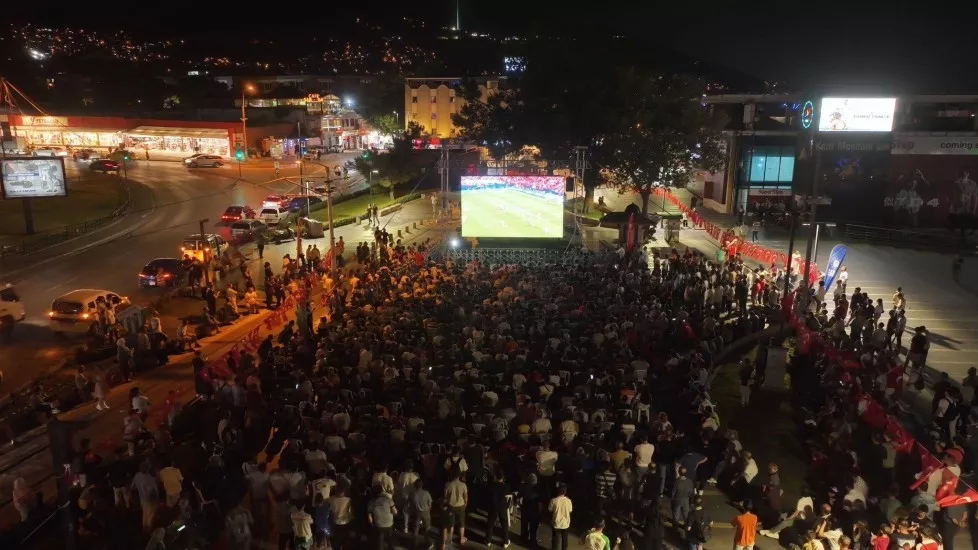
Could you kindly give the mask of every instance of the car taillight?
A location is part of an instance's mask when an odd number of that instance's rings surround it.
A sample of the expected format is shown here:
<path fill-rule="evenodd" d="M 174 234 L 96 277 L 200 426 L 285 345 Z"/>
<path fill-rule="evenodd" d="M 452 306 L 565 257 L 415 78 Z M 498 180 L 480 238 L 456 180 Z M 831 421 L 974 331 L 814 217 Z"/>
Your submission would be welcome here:
<path fill-rule="evenodd" d="M 140 273 L 137 275 L 141 278 L 145 278 L 149 276 L 148 275 L 141 273 Z"/>

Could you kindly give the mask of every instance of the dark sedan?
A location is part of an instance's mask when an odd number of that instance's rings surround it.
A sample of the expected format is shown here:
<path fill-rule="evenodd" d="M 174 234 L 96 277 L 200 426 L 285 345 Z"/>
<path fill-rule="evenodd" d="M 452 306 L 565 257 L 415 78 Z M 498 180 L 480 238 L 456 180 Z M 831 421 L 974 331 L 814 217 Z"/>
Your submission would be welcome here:
<path fill-rule="evenodd" d="M 148 263 L 140 272 L 138 276 L 138 283 L 140 287 L 157 287 L 173 286 L 181 284 L 185 270 L 184 266 L 180 259 L 172 258 L 157 258 Z"/>
<path fill-rule="evenodd" d="M 289 204 L 288 208 L 290 212 L 304 214 L 309 214 L 306 210 L 307 206 L 311 209 L 316 205 L 324 201 L 323 199 L 317 196 L 300 196 L 292 199 Z"/>

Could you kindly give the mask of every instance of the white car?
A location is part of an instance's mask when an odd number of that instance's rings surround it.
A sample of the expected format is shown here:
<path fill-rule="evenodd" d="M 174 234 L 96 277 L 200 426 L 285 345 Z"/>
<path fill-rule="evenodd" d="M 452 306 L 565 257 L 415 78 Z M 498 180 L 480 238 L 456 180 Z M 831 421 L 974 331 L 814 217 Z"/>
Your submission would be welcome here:
<path fill-rule="evenodd" d="M 286 208 L 284 208 L 280 207 L 266 208 L 262 209 L 259 215 L 263 222 L 269 225 L 276 225 L 288 217 L 290 211 Z"/>
<path fill-rule="evenodd" d="M 34 155 L 40 157 L 65 157 L 68 155 L 67 151 L 61 148 L 53 147 L 41 147 L 34 150 Z"/>
<path fill-rule="evenodd" d="M 207 167 L 220 167 L 224 165 L 224 160 L 221 156 L 200 154 L 184 159 L 184 164 L 190 168 Z"/>

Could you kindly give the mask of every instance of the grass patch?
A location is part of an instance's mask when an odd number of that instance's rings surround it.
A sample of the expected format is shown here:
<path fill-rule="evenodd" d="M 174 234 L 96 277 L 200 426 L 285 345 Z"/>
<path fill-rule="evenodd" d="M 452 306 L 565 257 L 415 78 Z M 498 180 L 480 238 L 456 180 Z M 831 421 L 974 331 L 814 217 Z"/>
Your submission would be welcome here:
<path fill-rule="evenodd" d="M 67 196 L 35 199 L 31 202 L 35 231 L 39 234 L 94 220 L 108 216 L 125 202 L 126 194 L 118 176 L 84 173 L 73 177 L 69 176 Z M 0 201 L 0 239 L 5 236 L 18 237 L 26 235 L 22 201 L 17 199 Z"/>
<path fill-rule="evenodd" d="M 421 193 L 412 193 L 399 197 L 392 201 L 389 198 L 389 194 L 372 194 L 366 193 L 351 196 L 346 199 L 333 204 L 334 227 L 341 227 L 355 222 L 357 216 L 365 216 L 367 205 L 376 204 L 380 210 L 396 204 L 402 204 L 420 198 Z M 326 222 L 328 218 L 328 211 L 325 207 L 312 212 L 311 217 L 322 222 Z"/>
<path fill-rule="evenodd" d="M 737 429 L 744 449 L 752 452 L 760 470 L 759 481 L 765 479 L 768 463 L 775 462 L 779 465 L 782 487 L 784 491 L 783 502 L 792 503 L 798 499 L 808 471 L 808 460 L 798 436 L 788 391 L 780 393 L 755 388 L 748 407 L 740 407 L 738 366 L 736 361 L 721 365 L 714 379 L 710 392 L 721 421 L 721 429 Z M 753 362 L 756 352 L 756 347 L 745 356 Z"/>

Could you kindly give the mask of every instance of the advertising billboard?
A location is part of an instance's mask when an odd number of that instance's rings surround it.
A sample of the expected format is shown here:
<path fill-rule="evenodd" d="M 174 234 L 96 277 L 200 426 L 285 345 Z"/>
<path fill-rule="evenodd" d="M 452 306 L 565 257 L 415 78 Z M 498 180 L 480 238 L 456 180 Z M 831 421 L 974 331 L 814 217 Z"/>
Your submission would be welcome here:
<path fill-rule="evenodd" d="M 898 135 L 894 137 L 892 151 L 892 155 L 978 155 L 978 137 L 972 136 L 930 136 Z"/>
<path fill-rule="evenodd" d="M 48 157 L 44 158 L 26 158 L 6 159 L 2 160 L 2 170 L 0 170 L 0 188 L 5 199 L 39 198 L 65 196 L 67 192 L 66 179 L 63 158 L 59 157 Z"/>
<path fill-rule="evenodd" d="M 563 238 L 563 207 L 566 179 L 559 176 L 461 176 L 461 200 L 462 236 L 467 237 L 529 238 Z"/>
<path fill-rule="evenodd" d="M 828 97 L 822 99 L 819 113 L 817 131 L 822 132 L 892 132 L 896 103 L 896 98 L 838 98 Z"/>

